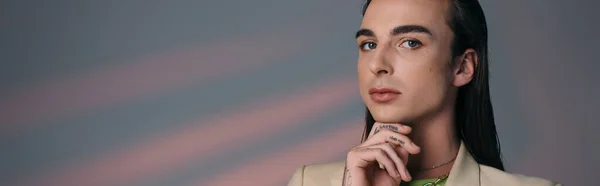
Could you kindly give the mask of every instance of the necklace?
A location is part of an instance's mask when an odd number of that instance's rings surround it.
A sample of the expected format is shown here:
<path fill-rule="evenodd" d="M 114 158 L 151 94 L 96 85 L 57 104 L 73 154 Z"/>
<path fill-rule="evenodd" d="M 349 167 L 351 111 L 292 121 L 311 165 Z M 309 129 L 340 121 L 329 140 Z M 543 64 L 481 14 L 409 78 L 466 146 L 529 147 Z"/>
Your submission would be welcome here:
<path fill-rule="evenodd" d="M 416 171 L 420 171 L 418 172 L 422 171 L 425 171 L 435 169 L 443 166 L 448 164 L 452 162 L 457 158 L 455 156 L 454 158 L 448 161 L 441 164 L 426 168 L 421 168 Z"/>
<path fill-rule="evenodd" d="M 436 180 L 432 182 L 428 182 L 422 185 L 425 186 L 435 186 L 444 180 L 448 178 L 448 174 L 444 174 L 440 176 L 439 176 Z"/>

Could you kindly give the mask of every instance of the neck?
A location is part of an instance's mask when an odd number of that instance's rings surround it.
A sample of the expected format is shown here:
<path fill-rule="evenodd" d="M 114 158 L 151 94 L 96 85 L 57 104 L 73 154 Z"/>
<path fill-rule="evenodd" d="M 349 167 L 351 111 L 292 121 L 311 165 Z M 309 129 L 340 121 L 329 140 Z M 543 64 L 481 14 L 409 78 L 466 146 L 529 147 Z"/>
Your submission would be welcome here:
<path fill-rule="evenodd" d="M 438 166 L 452 160 L 457 154 L 460 146 L 460 142 L 457 137 L 454 125 L 454 115 L 453 108 L 447 108 L 435 114 L 427 119 L 410 124 L 413 130 L 409 136 L 414 142 L 421 147 L 421 151 L 419 154 L 409 157 L 408 164 L 407 166 L 409 169 L 413 179 L 418 179 L 435 178 L 443 174 L 449 173 L 453 165 L 454 161 L 434 169 L 430 169 L 435 166 Z M 429 169 L 431 170 L 421 170 L 419 169 Z"/>

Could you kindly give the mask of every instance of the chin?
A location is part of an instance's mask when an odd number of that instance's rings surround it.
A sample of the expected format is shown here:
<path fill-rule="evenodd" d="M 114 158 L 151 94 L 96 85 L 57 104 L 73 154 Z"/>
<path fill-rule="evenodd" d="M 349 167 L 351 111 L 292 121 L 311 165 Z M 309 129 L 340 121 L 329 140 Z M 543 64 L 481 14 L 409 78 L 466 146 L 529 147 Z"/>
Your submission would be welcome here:
<path fill-rule="evenodd" d="M 369 108 L 369 110 L 375 121 L 385 123 L 396 123 L 401 122 L 399 123 L 404 123 L 408 121 L 408 117 L 406 116 L 405 112 L 397 109 L 387 108 Z"/>

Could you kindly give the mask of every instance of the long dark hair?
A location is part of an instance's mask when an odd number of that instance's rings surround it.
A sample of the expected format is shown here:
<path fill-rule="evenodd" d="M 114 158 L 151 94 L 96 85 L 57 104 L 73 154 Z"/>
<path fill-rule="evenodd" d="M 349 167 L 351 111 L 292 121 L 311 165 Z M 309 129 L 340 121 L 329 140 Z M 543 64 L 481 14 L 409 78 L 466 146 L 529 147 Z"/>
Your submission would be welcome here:
<path fill-rule="evenodd" d="M 450 19 L 448 23 L 454 34 L 454 38 L 451 48 L 452 56 L 459 56 L 467 49 L 471 48 L 477 51 L 478 62 L 471 82 L 463 86 L 459 87 L 455 108 L 455 127 L 458 139 L 462 140 L 467 149 L 478 163 L 499 169 L 504 171 L 504 166 L 502 161 L 499 141 L 495 125 L 489 89 L 489 81 L 487 35 L 487 29 L 485 17 L 482 9 L 477 0 L 451 0 L 452 4 L 450 12 Z M 375 122 L 373 117 L 367 107 L 366 111 L 365 124 L 363 135 L 363 141 L 370 132 Z M 362 11 L 363 17 L 371 0 L 367 0 L 363 7 Z"/>

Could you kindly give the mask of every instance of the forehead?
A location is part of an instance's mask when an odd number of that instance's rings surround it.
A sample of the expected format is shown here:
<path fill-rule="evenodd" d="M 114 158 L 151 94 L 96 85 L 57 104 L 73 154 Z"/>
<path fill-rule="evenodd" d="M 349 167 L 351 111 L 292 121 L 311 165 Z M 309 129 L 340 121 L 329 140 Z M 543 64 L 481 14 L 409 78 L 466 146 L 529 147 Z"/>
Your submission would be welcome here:
<path fill-rule="evenodd" d="M 448 6 L 448 2 L 445 0 L 372 0 L 366 11 L 361 24 L 361 28 L 372 29 L 377 35 L 386 34 L 392 29 L 398 26 L 405 25 L 419 25 L 428 28 L 434 35 L 441 35 L 449 29 L 447 24 Z"/>

